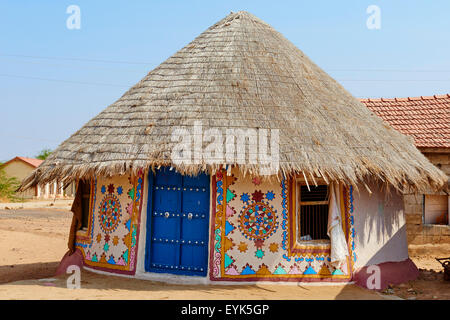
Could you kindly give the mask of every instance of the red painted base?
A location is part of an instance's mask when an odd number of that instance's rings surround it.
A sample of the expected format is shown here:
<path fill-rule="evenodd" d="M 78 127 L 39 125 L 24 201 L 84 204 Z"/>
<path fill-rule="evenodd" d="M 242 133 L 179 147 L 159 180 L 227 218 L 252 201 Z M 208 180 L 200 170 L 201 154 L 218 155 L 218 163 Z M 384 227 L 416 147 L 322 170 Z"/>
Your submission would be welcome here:
<path fill-rule="evenodd" d="M 67 252 L 62 259 L 56 271 L 55 276 L 62 275 L 60 274 L 65 274 L 67 269 L 70 265 L 76 265 L 82 268 L 83 264 L 83 256 L 80 250 L 76 248 L 76 251 L 71 255 Z"/>
<path fill-rule="evenodd" d="M 379 288 L 374 288 L 373 285 L 376 281 L 373 281 L 375 276 L 374 270 L 368 270 L 368 266 L 358 269 L 355 273 L 353 279 L 359 286 L 366 288 L 378 290 L 383 290 L 387 288 L 391 284 L 395 285 L 413 280 L 415 280 L 419 275 L 419 271 L 416 266 L 412 260 L 408 258 L 408 259 L 403 261 L 397 262 L 390 262 L 382 263 L 377 265 L 380 271 L 380 275 Z"/>

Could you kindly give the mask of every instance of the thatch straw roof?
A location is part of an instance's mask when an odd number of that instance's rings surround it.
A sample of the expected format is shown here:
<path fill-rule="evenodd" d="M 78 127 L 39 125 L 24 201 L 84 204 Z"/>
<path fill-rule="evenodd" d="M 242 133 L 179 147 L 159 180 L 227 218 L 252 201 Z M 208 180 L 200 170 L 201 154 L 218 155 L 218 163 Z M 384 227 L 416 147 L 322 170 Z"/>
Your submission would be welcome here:
<path fill-rule="evenodd" d="M 375 115 L 314 63 L 301 51 L 268 24 L 246 12 L 237 12 L 229 15 L 209 28 L 190 43 L 153 70 L 119 99 L 91 120 L 58 147 L 36 171 L 22 183 L 24 188 L 58 179 L 68 182 L 82 177 L 122 174 L 142 168 L 154 168 L 161 165 L 172 165 L 171 152 L 173 145 L 171 134 L 174 126 L 192 126 L 195 120 L 202 120 L 204 131 L 209 127 L 280 129 L 280 169 L 283 174 L 301 173 L 307 177 L 323 175 L 329 180 L 339 179 L 352 184 L 368 176 L 375 176 L 395 186 L 408 185 L 419 188 L 425 185 L 439 186 L 444 183 L 445 175 L 430 163 L 414 146 L 411 139 L 397 132 Z M 181 173 L 195 173 L 201 170 L 215 170 L 219 164 L 215 166 L 203 163 L 176 167 Z M 252 173 L 258 168 L 254 165 L 239 165 L 242 171 Z"/>

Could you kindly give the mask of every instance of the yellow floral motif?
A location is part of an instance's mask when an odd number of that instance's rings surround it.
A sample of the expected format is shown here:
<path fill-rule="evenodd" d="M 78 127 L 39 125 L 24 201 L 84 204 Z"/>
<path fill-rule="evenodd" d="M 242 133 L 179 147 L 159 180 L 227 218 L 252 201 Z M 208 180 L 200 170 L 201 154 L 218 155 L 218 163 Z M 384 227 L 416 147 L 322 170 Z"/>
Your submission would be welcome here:
<path fill-rule="evenodd" d="M 242 252 L 246 252 L 248 248 L 247 244 L 243 242 L 240 242 L 239 246 L 238 247 L 239 251 Z"/>
<path fill-rule="evenodd" d="M 273 253 L 278 252 L 279 246 L 277 243 L 271 243 L 269 247 L 269 250 Z"/>

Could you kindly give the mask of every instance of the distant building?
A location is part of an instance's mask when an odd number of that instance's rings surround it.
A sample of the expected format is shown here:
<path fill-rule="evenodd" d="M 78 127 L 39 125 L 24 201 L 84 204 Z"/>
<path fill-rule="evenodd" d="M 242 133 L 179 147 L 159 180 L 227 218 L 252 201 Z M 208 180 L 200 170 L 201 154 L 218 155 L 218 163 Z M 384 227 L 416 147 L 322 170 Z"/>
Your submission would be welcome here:
<path fill-rule="evenodd" d="M 73 197 L 75 192 L 75 187 L 74 182 L 65 188 L 61 183 L 54 182 L 50 184 L 48 183 L 44 186 L 36 186 L 17 194 L 18 197 L 29 199 L 33 198 L 48 199 L 55 198 Z M 5 172 L 8 177 L 15 177 L 19 183 L 43 162 L 43 160 L 33 158 L 21 157 L 17 156 L 0 166 Z"/>
<path fill-rule="evenodd" d="M 417 148 L 437 167 L 450 177 L 450 94 L 425 97 L 395 98 L 391 99 L 363 99 L 362 102 L 371 110 L 386 121 L 394 128 L 404 134 L 412 137 Z M 450 243 L 450 198 L 447 192 L 436 193 L 431 190 L 424 194 L 409 194 L 404 196 L 404 201 L 407 226 L 408 242 L 414 244 L 427 243 Z"/>

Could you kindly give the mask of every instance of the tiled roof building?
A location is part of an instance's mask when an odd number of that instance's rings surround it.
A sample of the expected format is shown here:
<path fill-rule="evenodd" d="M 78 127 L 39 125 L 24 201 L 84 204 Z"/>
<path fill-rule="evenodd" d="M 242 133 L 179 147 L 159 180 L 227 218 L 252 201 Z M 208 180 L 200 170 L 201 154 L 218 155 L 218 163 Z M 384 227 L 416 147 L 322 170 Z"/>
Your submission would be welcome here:
<path fill-rule="evenodd" d="M 387 98 L 371 99 L 363 99 L 361 100 L 369 109 L 389 123 L 395 129 L 402 133 L 413 137 L 418 148 L 450 148 L 450 94 L 442 95 L 385 99 Z"/>
<path fill-rule="evenodd" d="M 440 95 L 403 98 L 394 98 L 364 99 L 360 100 L 372 111 L 386 121 L 395 129 L 406 135 L 413 137 L 417 148 L 435 165 L 450 177 L 450 94 Z M 431 191 L 422 195 L 404 194 L 404 203 L 408 240 L 410 244 L 436 243 L 450 243 L 449 199 L 448 190 L 437 193 Z"/>

